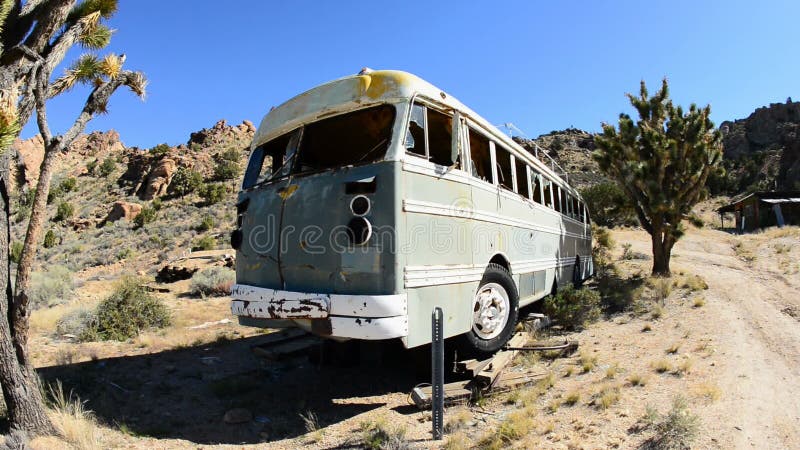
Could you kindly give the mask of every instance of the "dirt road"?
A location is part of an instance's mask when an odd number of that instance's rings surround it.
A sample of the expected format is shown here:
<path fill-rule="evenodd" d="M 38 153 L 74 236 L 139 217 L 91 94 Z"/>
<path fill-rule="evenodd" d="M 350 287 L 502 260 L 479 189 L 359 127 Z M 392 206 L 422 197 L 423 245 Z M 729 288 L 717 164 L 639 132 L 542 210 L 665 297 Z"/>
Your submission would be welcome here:
<path fill-rule="evenodd" d="M 720 401 L 710 407 L 703 418 L 707 429 L 722 448 L 756 448 L 761 449 L 800 448 L 800 314 L 800 275 L 796 272 L 800 242 L 796 229 L 788 233 L 776 230 L 763 234 L 736 236 L 717 230 L 694 230 L 676 245 L 673 255 L 673 270 L 681 268 L 691 273 L 702 274 L 708 284 L 707 299 L 709 308 L 716 313 L 707 322 L 708 332 L 715 336 L 717 347 L 718 383 L 724 395 Z M 615 233 L 617 240 L 630 242 L 634 250 L 649 253 L 647 235 L 638 230 Z"/>

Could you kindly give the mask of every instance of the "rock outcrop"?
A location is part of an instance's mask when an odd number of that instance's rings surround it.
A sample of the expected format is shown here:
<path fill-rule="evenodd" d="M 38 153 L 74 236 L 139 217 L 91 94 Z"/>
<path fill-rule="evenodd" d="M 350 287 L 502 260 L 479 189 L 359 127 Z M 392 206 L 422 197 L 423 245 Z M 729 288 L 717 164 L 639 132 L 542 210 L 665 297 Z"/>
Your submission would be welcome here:
<path fill-rule="evenodd" d="M 105 220 L 105 222 L 113 222 L 122 219 L 130 221 L 136 218 L 142 211 L 142 205 L 123 201 L 117 201 L 112 206 L 111 210 Z"/>
<path fill-rule="evenodd" d="M 144 191 L 142 197 L 145 200 L 151 200 L 157 197 L 161 197 L 167 193 L 167 189 L 177 168 L 176 160 L 169 158 L 162 158 L 154 163 L 153 168 L 148 175 L 147 182 L 144 187 Z"/>
<path fill-rule="evenodd" d="M 723 122 L 720 126 L 723 136 L 723 151 L 733 190 L 741 191 L 751 187 L 758 189 L 771 189 L 788 190 L 800 188 L 800 102 L 793 102 L 789 98 L 786 103 L 776 103 L 757 109 L 745 119 Z"/>
<path fill-rule="evenodd" d="M 34 187 L 37 181 L 40 167 L 44 153 L 44 147 L 41 135 L 37 135 L 29 139 L 24 140 L 18 139 L 13 143 L 13 148 L 16 152 L 16 164 L 12 169 L 13 173 L 12 178 L 17 180 L 19 187 L 24 188 Z"/>

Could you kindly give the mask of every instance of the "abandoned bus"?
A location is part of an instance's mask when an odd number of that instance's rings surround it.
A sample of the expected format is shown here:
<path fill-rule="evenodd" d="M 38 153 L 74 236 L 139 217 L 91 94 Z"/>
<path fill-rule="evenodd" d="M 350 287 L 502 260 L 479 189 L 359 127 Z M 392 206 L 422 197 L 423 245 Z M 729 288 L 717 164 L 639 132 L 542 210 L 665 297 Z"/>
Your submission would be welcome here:
<path fill-rule="evenodd" d="M 237 228 L 231 235 L 236 254 L 236 283 L 232 289 L 232 311 L 244 325 L 276 328 L 299 327 L 318 335 L 338 339 L 382 340 L 399 338 L 407 348 L 430 343 L 432 309 L 443 308 L 445 337 L 455 337 L 476 354 L 489 354 L 501 348 L 513 333 L 520 307 L 536 302 L 566 283 L 579 283 L 593 273 L 588 211 L 578 192 L 568 185 L 556 164 L 540 153 L 528 151 L 450 95 L 408 72 L 368 70 L 318 86 L 272 109 L 263 119 L 250 146 L 251 153 L 237 204 Z"/>

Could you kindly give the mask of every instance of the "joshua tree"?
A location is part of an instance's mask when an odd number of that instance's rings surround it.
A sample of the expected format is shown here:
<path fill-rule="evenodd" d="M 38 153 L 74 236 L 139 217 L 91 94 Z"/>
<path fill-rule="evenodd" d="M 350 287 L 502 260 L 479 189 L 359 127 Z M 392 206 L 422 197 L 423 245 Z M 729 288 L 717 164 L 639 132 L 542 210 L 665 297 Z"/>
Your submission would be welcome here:
<path fill-rule="evenodd" d="M 109 43 L 112 32 L 102 21 L 112 16 L 117 10 L 117 0 L 20 0 L 0 0 L 0 126 L 0 209 L 0 245 L 0 288 L 5 295 L 0 301 L 0 378 L 12 428 L 38 433 L 52 433 L 53 427 L 45 413 L 36 375 L 27 351 L 27 342 L 29 325 L 28 288 L 32 266 L 39 243 L 47 206 L 47 199 L 55 158 L 68 150 L 70 145 L 95 115 L 106 112 L 108 101 L 117 88 L 124 85 L 143 98 L 146 81 L 143 74 L 122 69 L 125 57 L 111 54 L 102 58 L 89 54 L 81 57 L 68 68 L 63 76 L 51 82 L 53 70 L 61 63 L 68 50 L 76 44 L 90 50 L 100 50 Z M 16 284 L 12 294 L 8 255 L 9 241 L 8 148 L 34 112 L 45 147 L 22 253 L 17 268 Z M 49 128 L 46 107 L 47 100 L 68 90 L 77 83 L 85 83 L 93 87 L 79 115 L 66 132 L 54 137 Z"/>
<path fill-rule="evenodd" d="M 603 171 L 616 181 L 631 200 L 640 224 L 651 235 L 654 260 L 652 275 L 669 276 L 671 249 L 682 234 L 681 221 L 685 219 L 693 206 L 707 195 L 706 182 L 711 173 L 717 171 L 721 157 L 721 135 L 710 120 L 710 105 L 700 109 L 693 103 L 686 114 L 680 106 L 674 106 L 669 97 L 667 80 L 664 79 L 660 90 L 650 97 L 642 80 L 639 95 L 626 94 L 639 116 L 636 121 L 626 114 L 620 114 L 618 128 L 604 122 L 603 132 L 594 139 L 598 148 L 593 155 Z"/>

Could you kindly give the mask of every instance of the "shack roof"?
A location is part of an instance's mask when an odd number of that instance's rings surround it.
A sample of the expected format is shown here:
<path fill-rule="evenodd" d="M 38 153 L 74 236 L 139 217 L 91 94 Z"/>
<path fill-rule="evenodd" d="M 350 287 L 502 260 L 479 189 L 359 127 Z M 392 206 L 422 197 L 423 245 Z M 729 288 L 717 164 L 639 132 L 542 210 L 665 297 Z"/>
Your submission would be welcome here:
<path fill-rule="evenodd" d="M 746 194 L 737 198 L 736 197 L 728 204 L 717 209 L 718 213 L 733 212 L 736 210 L 736 205 L 738 205 L 753 197 L 760 201 L 771 204 L 800 203 L 800 191 L 759 191 L 747 194 Z"/>

